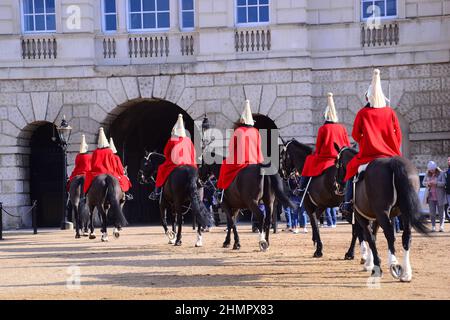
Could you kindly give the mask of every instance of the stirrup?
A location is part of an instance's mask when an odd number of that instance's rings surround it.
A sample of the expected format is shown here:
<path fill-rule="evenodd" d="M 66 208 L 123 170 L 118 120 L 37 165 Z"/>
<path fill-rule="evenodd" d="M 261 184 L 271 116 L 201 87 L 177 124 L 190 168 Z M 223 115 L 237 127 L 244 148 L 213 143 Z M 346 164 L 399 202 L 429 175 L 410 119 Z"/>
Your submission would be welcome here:
<path fill-rule="evenodd" d="M 129 193 L 125 193 L 125 198 L 128 202 L 129 201 L 134 199 L 133 195 Z"/>
<path fill-rule="evenodd" d="M 224 190 L 216 190 L 214 194 L 214 196 L 216 199 L 218 204 L 221 204 L 223 201 L 223 196 Z"/>
<path fill-rule="evenodd" d="M 159 200 L 161 193 L 162 192 L 158 192 L 158 193 L 153 191 L 149 196 L 149 199 L 153 201 L 155 201 Z"/>

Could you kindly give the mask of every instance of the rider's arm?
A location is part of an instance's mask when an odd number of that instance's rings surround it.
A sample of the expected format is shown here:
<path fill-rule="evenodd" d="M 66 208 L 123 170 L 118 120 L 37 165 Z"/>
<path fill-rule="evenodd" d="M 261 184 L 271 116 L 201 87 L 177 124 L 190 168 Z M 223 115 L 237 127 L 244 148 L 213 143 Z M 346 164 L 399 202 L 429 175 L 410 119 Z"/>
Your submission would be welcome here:
<path fill-rule="evenodd" d="M 361 121 L 361 110 L 356 116 L 352 132 L 352 136 L 355 141 L 359 143 L 360 143 L 361 140 L 363 135 Z"/>

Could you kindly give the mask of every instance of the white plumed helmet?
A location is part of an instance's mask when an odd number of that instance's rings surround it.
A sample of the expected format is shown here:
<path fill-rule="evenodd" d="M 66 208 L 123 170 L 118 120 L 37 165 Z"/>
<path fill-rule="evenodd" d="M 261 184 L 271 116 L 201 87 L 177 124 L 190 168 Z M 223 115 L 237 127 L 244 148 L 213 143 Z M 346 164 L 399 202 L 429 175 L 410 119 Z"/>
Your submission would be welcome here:
<path fill-rule="evenodd" d="M 186 137 L 186 131 L 184 126 L 183 115 L 179 113 L 177 121 L 174 126 L 172 130 L 172 136 L 181 137 Z"/>
<path fill-rule="evenodd" d="M 81 137 L 81 140 L 79 152 L 80 154 L 87 153 L 88 151 L 88 143 L 87 145 L 84 133 Z"/>
<path fill-rule="evenodd" d="M 117 149 L 116 148 L 112 137 L 110 137 L 110 141 L 109 142 L 110 148 L 115 155 L 117 153 Z"/>
<path fill-rule="evenodd" d="M 326 109 L 324 113 L 324 117 L 326 121 L 337 123 L 339 121 L 338 118 L 334 102 L 332 93 L 328 93 L 327 96 L 327 105 Z"/>
<path fill-rule="evenodd" d="M 250 105 L 250 101 L 247 99 L 245 102 L 244 109 L 240 119 L 240 122 L 246 125 L 254 126 L 254 122 Z"/>
<path fill-rule="evenodd" d="M 98 143 L 97 147 L 100 148 L 105 148 L 109 147 L 109 144 L 105 134 L 104 131 L 103 127 L 100 127 L 99 130 Z"/>
<path fill-rule="evenodd" d="M 372 80 L 371 84 L 368 89 L 366 95 L 370 104 L 371 107 L 376 108 L 382 108 L 386 107 L 388 100 L 385 96 L 384 94 L 381 86 L 380 71 L 379 69 L 374 69 L 373 72 Z"/>

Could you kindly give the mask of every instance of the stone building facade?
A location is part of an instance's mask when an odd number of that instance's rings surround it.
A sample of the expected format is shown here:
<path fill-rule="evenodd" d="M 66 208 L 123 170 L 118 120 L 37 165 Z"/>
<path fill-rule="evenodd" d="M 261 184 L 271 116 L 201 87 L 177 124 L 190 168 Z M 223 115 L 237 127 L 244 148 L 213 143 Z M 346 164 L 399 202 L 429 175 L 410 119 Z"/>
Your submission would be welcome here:
<path fill-rule="evenodd" d="M 85 134 L 89 145 L 95 145 L 98 128 L 102 125 L 108 130 L 117 117 L 142 102 L 147 102 L 150 108 L 164 101 L 184 110 L 193 120 L 201 120 L 205 113 L 215 126 L 222 129 L 230 128 L 238 117 L 245 99 L 250 99 L 254 113 L 272 119 L 284 138 L 292 138 L 313 145 L 326 103 L 325 93 L 333 92 L 341 121 L 346 124 L 350 133 L 355 114 L 364 103 L 364 94 L 370 82 L 373 67 L 380 67 L 384 90 L 400 118 L 404 138 L 403 151 L 422 171 L 431 158 L 443 167 L 450 152 L 450 1 L 420 0 L 397 0 L 395 17 L 381 19 L 381 33 L 371 33 L 361 15 L 361 0 L 270 0 L 270 22 L 253 25 L 236 23 L 236 0 L 195 0 L 195 28 L 191 30 L 180 28 L 180 0 L 170 0 L 170 29 L 137 33 L 128 31 L 127 0 L 116 0 L 117 32 L 104 32 L 102 28 L 102 1 L 65 0 L 55 1 L 56 31 L 48 33 L 23 32 L 22 1 L 2 0 L 0 7 L 0 200 L 8 210 L 24 214 L 21 219 L 4 217 L 4 223 L 11 227 L 30 224 L 30 218 L 25 213 L 31 205 L 30 176 L 31 140 L 37 129 L 45 123 L 59 124 L 64 114 L 73 128 L 68 158 L 70 172 L 77 152 L 81 133 Z M 73 17 L 73 4 L 81 14 L 78 29 L 72 29 L 69 22 Z"/>

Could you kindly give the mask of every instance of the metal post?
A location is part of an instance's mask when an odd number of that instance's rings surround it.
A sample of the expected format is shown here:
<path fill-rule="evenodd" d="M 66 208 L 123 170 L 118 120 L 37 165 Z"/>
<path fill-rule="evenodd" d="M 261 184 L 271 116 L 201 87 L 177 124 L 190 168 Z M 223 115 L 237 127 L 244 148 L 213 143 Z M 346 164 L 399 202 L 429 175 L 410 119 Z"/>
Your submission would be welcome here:
<path fill-rule="evenodd" d="M 0 202 L 0 240 L 3 240 L 2 234 L 3 230 L 3 210 L 2 206 L 3 206 L 2 202 Z"/>
<path fill-rule="evenodd" d="M 62 184 L 63 197 L 62 199 L 63 201 L 62 206 L 63 204 L 62 213 L 61 230 L 65 230 L 67 222 L 67 194 L 66 190 L 67 176 L 67 146 L 63 141 L 62 143 L 62 147 L 64 155 L 63 154 L 64 159 L 63 168 L 63 175 Z"/>
<path fill-rule="evenodd" d="M 37 234 L 37 215 L 36 217 L 37 208 L 36 203 L 37 205 L 37 200 L 35 200 L 33 201 L 32 218 L 33 234 Z"/>

